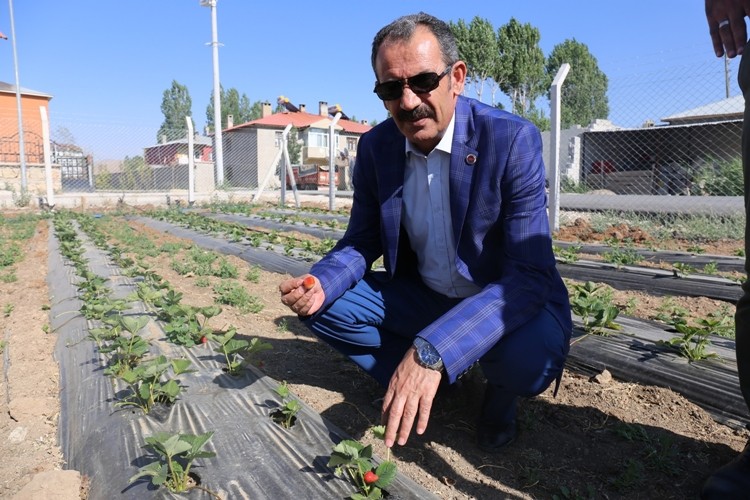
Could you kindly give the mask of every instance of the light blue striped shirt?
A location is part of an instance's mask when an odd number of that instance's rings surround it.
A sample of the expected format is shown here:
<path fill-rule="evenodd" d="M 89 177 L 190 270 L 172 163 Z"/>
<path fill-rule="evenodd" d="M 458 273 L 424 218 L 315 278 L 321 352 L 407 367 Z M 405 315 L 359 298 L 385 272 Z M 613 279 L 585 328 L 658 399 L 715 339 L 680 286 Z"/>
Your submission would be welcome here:
<path fill-rule="evenodd" d="M 406 140 L 406 164 L 403 195 L 403 222 L 410 239 L 411 246 L 418 258 L 418 270 L 425 284 L 435 291 L 450 297 L 467 297 L 478 293 L 481 289 L 458 273 L 455 263 L 456 255 L 456 242 L 453 234 L 449 190 L 449 167 L 455 119 L 455 113 L 439 144 L 426 156 Z"/>

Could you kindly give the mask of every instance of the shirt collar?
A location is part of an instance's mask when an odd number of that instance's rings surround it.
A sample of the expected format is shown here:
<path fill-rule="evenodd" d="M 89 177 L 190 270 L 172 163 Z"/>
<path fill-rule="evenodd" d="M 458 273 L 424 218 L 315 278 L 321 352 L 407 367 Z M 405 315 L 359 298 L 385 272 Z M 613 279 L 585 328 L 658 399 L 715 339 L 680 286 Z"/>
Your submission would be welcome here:
<path fill-rule="evenodd" d="M 452 148 L 456 112 L 455 111 L 440 141 L 434 149 L 441 151 L 450 155 Z M 418 155 L 425 156 L 422 152 L 417 149 L 408 139 L 405 139 L 405 154 L 413 153 Z"/>

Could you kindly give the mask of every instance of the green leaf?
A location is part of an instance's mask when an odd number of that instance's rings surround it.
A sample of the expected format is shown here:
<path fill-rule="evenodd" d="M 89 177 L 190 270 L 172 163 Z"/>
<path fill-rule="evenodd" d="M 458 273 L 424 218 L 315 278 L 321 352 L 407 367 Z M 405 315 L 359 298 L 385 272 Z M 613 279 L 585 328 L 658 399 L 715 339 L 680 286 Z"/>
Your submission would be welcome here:
<path fill-rule="evenodd" d="M 142 477 L 152 477 L 151 482 L 155 485 L 161 485 L 166 480 L 168 471 L 166 464 L 162 464 L 156 461 L 140 468 L 138 473 L 130 477 L 128 483 L 131 484 Z"/>
<path fill-rule="evenodd" d="M 395 463 L 390 461 L 386 461 L 377 466 L 376 473 L 378 476 L 378 480 L 374 484 L 380 488 L 384 488 L 388 486 L 395 478 L 397 473 L 397 467 Z"/>
<path fill-rule="evenodd" d="M 200 308 L 200 313 L 204 315 L 207 318 L 211 318 L 215 316 L 216 316 L 222 312 L 222 308 L 218 306 L 206 306 L 208 307 L 204 307 Z"/>
<path fill-rule="evenodd" d="M 223 347 L 223 351 L 219 352 L 224 352 L 228 354 L 238 353 L 244 350 L 249 346 L 249 341 L 242 339 L 231 339 L 225 343 Z"/>
<path fill-rule="evenodd" d="M 191 453 L 197 453 L 212 437 L 215 431 L 210 431 L 203 434 L 196 435 L 188 434 L 184 434 L 180 437 L 186 442 L 190 444 Z"/>
<path fill-rule="evenodd" d="M 171 436 L 165 441 L 161 443 L 161 445 L 168 456 L 174 456 L 185 452 L 191 449 L 191 444 L 187 441 L 183 440 L 181 435 L 177 434 Z"/>
<path fill-rule="evenodd" d="M 334 451 L 346 456 L 354 458 L 360 456 L 360 451 L 365 447 L 360 443 L 353 440 L 342 440 L 334 447 Z"/>
<path fill-rule="evenodd" d="M 342 472 L 339 466 L 344 465 L 351 463 L 351 456 L 343 454 L 339 452 L 333 452 L 330 457 L 327 466 L 336 468 L 335 475 L 340 476 Z"/>
<path fill-rule="evenodd" d="M 377 425 L 379 426 L 374 426 L 370 429 L 374 436 L 382 440 L 384 439 L 386 431 L 386 426 L 382 425 Z"/>
<path fill-rule="evenodd" d="M 171 362 L 173 371 L 175 375 L 178 375 L 189 372 L 188 367 L 192 364 L 191 360 L 187 359 L 173 359 Z"/>
<path fill-rule="evenodd" d="M 181 390 L 180 385 L 174 380 L 170 380 L 161 386 L 161 392 L 165 394 L 168 398 L 170 402 L 174 400 L 179 394 Z"/>
<path fill-rule="evenodd" d="M 149 320 L 149 316 L 139 316 L 135 317 L 129 316 L 120 316 L 120 323 L 123 328 L 132 334 L 134 334 L 141 330 L 147 324 Z"/>
<path fill-rule="evenodd" d="M 139 398 L 143 401 L 148 401 L 150 398 L 152 386 L 152 383 L 148 382 L 144 382 L 139 386 L 138 391 Z"/>
<path fill-rule="evenodd" d="M 128 384 L 134 384 L 138 379 L 138 374 L 133 370 L 127 367 L 123 372 L 119 374 L 119 378 Z"/>
<path fill-rule="evenodd" d="M 285 398 L 289 396 L 289 389 L 286 381 L 284 381 L 276 387 L 275 391 L 281 398 Z"/>

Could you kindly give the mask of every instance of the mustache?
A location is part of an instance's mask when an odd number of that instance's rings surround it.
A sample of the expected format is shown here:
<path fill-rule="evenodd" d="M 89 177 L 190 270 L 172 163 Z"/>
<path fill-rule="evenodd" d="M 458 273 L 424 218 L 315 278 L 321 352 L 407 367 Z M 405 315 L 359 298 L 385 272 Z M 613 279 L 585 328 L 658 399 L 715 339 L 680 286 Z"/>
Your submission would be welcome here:
<path fill-rule="evenodd" d="M 434 118 L 434 114 L 431 108 L 423 104 L 411 110 L 399 110 L 397 114 L 399 120 L 404 121 L 414 121 L 425 118 Z"/>

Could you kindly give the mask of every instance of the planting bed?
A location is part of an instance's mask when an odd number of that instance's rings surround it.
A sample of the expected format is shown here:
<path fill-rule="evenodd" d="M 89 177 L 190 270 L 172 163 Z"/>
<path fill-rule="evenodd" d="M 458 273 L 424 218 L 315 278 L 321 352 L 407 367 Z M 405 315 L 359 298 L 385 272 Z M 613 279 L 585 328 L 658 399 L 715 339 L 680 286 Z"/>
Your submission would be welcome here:
<path fill-rule="evenodd" d="M 312 337 L 278 300 L 277 287 L 285 272 L 294 275 L 307 271 L 316 251 L 310 244 L 295 248 L 282 238 L 289 233 L 305 239 L 306 225 L 298 221 L 293 228 L 259 227 L 268 238 L 256 246 L 247 237 L 187 228 L 137 209 L 127 216 L 105 214 L 98 220 L 109 235 L 115 227 L 132 229 L 139 239 L 170 250 L 139 254 L 133 249 L 124 252 L 166 279 L 191 306 L 210 306 L 218 298 L 214 289 L 224 278 L 187 273 L 173 262 L 186 263 L 192 244 L 222 252 L 240 271 L 237 280 L 263 307 L 257 312 L 222 303 L 223 312 L 210 321 L 217 330 L 233 324 L 244 338 L 257 338 L 274 346 L 256 357 L 262 367 L 251 367 L 237 379 L 224 373 L 216 353 L 205 346 L 183 348 L 158 340 L 165 335 L 151 326 L 152 346 L 159 351 L 185 354 L 198 372 L 184 376 L 185 390 L 168 413 L 147 417 L 114 407 L 114 398 L 122 396 L 97 369 L 80 383 L 64 383 L 69 374 L 63 371 L 60 386 L 64 404 L 59 423 L 68 468 L 113 468 L 108 484 L 91 484 L 91 498 L 107 498 L 150 493 L 144 483 L 114 487 L 137 472 L 147 454 L 137 437 L 120 452 L 101 436 L 126 442 L 125 434 L 146 435 L 159 428 L 195 433 L 215 431 L 208 447 L 217 457 L 198 460 L 197 470 L 205 486 L 233 499 L 231 487 L 246 488 L 253 498 L 341 498 L 355 491 L 324 467 L 334 442 L 346 435 L 373 445 L 379 458 L 387 453 L 367 429 L 379 422 L 379 399 L 384 391 L 345 359 Z M 580 326 L 560 392 L 555 400 L 550 391 L 521 403 L 519 438 L 498 456 L 486 455 L 473 445 L 474 418 L 482 395 L 481 377 L 475 376 L 440 394 L 425 436 L 412 436 L 406 446 L 393 449 L 400 482 L 388 491 L 393 498 L 429 492 L 443 498 L 694 498 L 705 476 L 740 450 L 749 436 L 739 423 L 731 340 L 717 338 L 711 348 L 727 361 L 701 361 L 691 364 L 656 342 L 673 335 L 665 325 L 648 320 L 661 297 L 617 289 L 614 301 L 624 306 L 630 299 L 639 301 L 627 317 L 618 317 L 623 329 L 608 337 L 584 334 Z M 9 374 L 9 407 L 18 408 L 21 362 L 14 363 L 22 341 L 57 339 L 61 366 L 70 365 L 84 372 L 102 361 L 90 340 L 82 340 L 84 327 L 64 313 L 76 309 L 74 291 L 54 292 L 51 302 L 42 292 L 21 297 L 20 283 L 0 283 L 0 292 L 16 305 L 8 317 L 8 355 L 3 367 Z M 0 496 L 10 496 L 30 480 L 37 462 L 40 470 L 52 469 L 57 460 L 53 443 L 46 442 L 48 460 L 38 461 L 29 451 L 40 446 L 35 435 L 16 443 L 6 439 L 16 427 L 30 425 L 25 414 L 12 412 L 17 421 L 2 421 L 0 454 L 13 458 L 29 455 L 28 465 L 14 464 L 20 473 L 0 466 L 5 489 Z M 74 283 L 74 279 L 55 261 L 57 250 L 47 250 L 46 221 L 39 221 L 38 234 L 26 243 L 26 258 L 17 264 L 18 274 L 29 280 L 50 261 L 51 282 Z M 280 403 L 274 389 L 280 381 L 287 381 L 293 395 L 306 405 L 290 432 L 279 428 L 267 415 Z M 96 407 L 96 422 L 125 421 L 121 429 L 101 425 L 98 432 L 85 423 L 77 433 L 70 406 L 86 401 L 85 408 Z M 120 277 L 118 268 L 101 259 L 98 269 L 122 294 L 138 280 Z M 671 297 L 696 315 L 719 307 L 720 300 Z M 645 363 L 681 382 L 671 388 L 647 384 L 660 381 L 642 370 Z M 67 443 L 78 443 L 108 458 L 93 464 L 95 454 L 72 450 Z M 44 333 L 44 303 L 52 304 L 50 333 Z M 255 225 L 234 214 L 245 228 Z M 68 363 L 61 357 L 75 354 L 77 361 Z M 330 237 L 310 234 L 311 241 Z M 254 280 L 242 278 L 252 269 Z M 76 390 L 89 382 L 94 388 Z M 227 444 L 227 433 L 237 442 Z M 50 357 L 44 364 L 57 367 Z M 98 482 L 98 469 L 91 481 Z"/>

